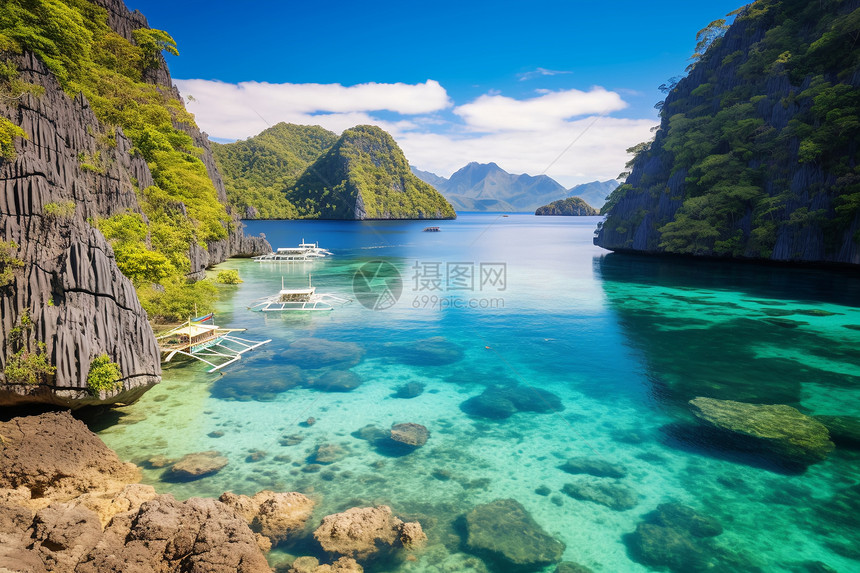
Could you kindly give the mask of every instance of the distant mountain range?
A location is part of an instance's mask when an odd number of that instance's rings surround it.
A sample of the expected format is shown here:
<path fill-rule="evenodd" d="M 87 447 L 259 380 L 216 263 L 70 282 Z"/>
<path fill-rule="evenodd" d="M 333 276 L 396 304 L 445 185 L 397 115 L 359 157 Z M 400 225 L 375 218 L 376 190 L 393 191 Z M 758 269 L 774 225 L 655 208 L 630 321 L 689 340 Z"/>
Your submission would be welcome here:
<path fill-rule="evenodd" d="M 515 211 L 534 211 L 538 208 L 554 201 L 574 196 L 580 197 L 591 206 L 599 210 L 605 202 L 607 197 L 619 184 L 615 180 L 597 181 L 583 184 L 567 189 L 549 176 L 544 175 L 512 174 L 507 172 L 494 163 L 483 164 L 472 162 L 454 173 L 449 179 L 412 167 L 412 172 L 418 177 L 434 187 L 459 211 L 487 211 L 492 212 Z"/>

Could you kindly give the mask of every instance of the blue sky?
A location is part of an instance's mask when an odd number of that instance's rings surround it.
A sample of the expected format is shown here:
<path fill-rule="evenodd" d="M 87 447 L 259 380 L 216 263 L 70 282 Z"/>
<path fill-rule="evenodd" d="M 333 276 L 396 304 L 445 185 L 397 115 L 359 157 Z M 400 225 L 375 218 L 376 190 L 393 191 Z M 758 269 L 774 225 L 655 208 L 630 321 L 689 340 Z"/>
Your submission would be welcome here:
<path fill-rule="evenodd" d="M 738 0 L 704 2 L 479 2 L 247 2 L 151 0 L 138 3 L 128 0 L 130 8 L 142 10 L 153 27 L 168 30 L 176 40 L 182 56 L 168 58 L 172 74 L 184 95 L 195 98 L 187 104 L 204 130 L 217 140 L 227 141 L 247 137 L 278 121 L 317 123 L 337 132 L 356 123 L 376 123 L 394 134 L 413 165 L 446 175 L 469 161 L 495 161 L 511 172 L 547 173 L 565 184 L 613 177 L 624 167 L 625 149 L 649 137 L 649 126 L 656 124 L 655 102 L 662 98 L 656 87 L 670 77 L 683 74 L 700 28 L 742 5 Z M 555 163 L 550 163 L 579 135 L 577 143 Z"/>

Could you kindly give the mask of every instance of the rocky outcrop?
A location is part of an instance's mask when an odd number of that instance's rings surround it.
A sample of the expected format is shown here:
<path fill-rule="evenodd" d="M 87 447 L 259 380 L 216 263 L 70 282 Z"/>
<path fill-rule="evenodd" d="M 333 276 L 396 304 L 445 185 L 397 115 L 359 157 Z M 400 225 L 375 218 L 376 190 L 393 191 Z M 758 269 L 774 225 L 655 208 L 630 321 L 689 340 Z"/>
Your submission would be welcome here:
<path fill-rule="evenodd" d="M 487 504 L 479 505 L 466 515 L 466 547 L 471 551 L 499 564 L 500 571 L 522 571 L 535 570 L 560 561 L 565 545 L 545 532 L 520 503 L 512 499 L 500 499 Z"/>
<path fill-rule="evenodd" d="M 822 423 L 787 405 L 763 405 L 699 397 L 690 401 L 690 405 L 696 417 L 705 424 L 727 433 L 741 446 L 757 447 L 768 451 L 790 463 L 805 465 L 823 461 L 834 448 L 827 429 Z"/>
<path fill-rule="evenodd" d="M 716 39 L 682 80 L 666 82 L 666 100 L 659 103 L 662 121 L 653 142 L 640 146 L 625 184 L 615 190 L 603 210 L 607 217 L 595 236 L 594 243 L 609 250 L 656 254 L 671 253 L 688 255 L 812 263 L 860 264 L 860 210 L 857 203 L 858 126 L 855 121 L 857 102 L 840 96 L 857 93 L 860 77 L 853 63 L 859 48 L 852 32 L 859 2 L 850 0 L 833 7 L 818 3 L 791 3 L 781 0 L 764 0 L 741 12 L 722 38 Z"/>
<path fill-rule="evenodd" d="M 86 426 L 66 413 L 49 413 L 38 416 L 20 417 L 0 424 L 0 571 L 75 573 L 97 573 L 171 571 L 206 571 L 212 573 L 270 573 L 259 539 L 235 504 L 226 504 L 216 500 L 194 498 L 181 502 L 168 495 L 157 495 L 151 486 L 132 483 L 140 477 L 136 466 L 122 463 Z M 264 532 L 273 536 L 297 526 L 311 511 L 304 503 L 301 519 L 286 507 L 293 501 L 306 501 L 302 494 L 261 492 L 250 505 Z M 344 567 L 330 571 L 361 571 Z"/>
<path fill-rule="evenodd" d="M 599 215 L 599 211 L 590 206 L 582 199 L 578 197 L 570 197 L 565 199 L 554 201 L 535 210 L 535 216 L 592 216 Z"/>
<path fill-rule="evenodd" d="M 268 538 L 273 545 L 283 542 L 303 529 L 313 510 L 315 502 L 302 494 L 294 492 L 278 493 L 264 490 L 251 497 L 225 492 L 218 500 L 230 507 L 248 523 L 254 532 Z"/>
<path fill-rule="evenodd" d="M 320 564 L 317 558 L 311 557 L 299 557 L 292 565 L 288 573 L 363 573 L 364 569 L 353 559 L 343 557 L 330 564 Z"/>
<path fill-rule="evenodd" d="M 15 270 L 12 283 L 0 289 L 0 406 L 27 403 L 46 403 L 75 408 L 84 405 L 133 402 L 160 379 L 160 355 L 146 316 L 137 299 L 132 285 L 118 270 L 110 244 L 87 221 L 127 211 L 142 213 L 135 189 L 144 189 L 154 182 L 146 162 L 120 130 L 100 124 L 84 96 L 69 98 L 43 63 L 30 54 L 3 55 L 18 67 L 20 80 L 45 89 L 39 96 L 27 92 L 17 100 L 0 102 L 0 114 L 22 128 L 28 138 L 15 140 L 17 156 L 13 161 L 0 158 L 0 241 L 13 242 L 18 246 L 12 254 L 24 264 Z M 262 238 L 245 237 L 237 220 L 227 239 L 190 249 L 191 278 L 202 278 L 204 269 L 231 256 L 247 256 L 272 250 Z M 45 352 L 56 373 L 34 385 L 7 380 L 3 372 L 13 352 L 36 352 L 40 343 L 45 343 Z M 121 388 L 91 395 L 85 384 L 92 358 L 106 353 L 121 369 Z M 109 26 L 129 40 L 134 30 L 147 25 L 140 12 L 130 13 L 121 0 L 97 0 L 107 11 Z M 222 201 L 227 199 L 205 135 L 194 126 L 181 125 L 203 151 L 202 157 Z M 149 72 L 149 80 L 177 96 L 165 64 Z M 12 330 L 29 318 L 33 324 L 16 337 Z M 97 165 L 84 167 L 82 157 L 98 157 Z"/>
<path fill-rule="evenodd" d="M 380 552 L 387 553 L 399 548 L 412 549 L 422 546 L 427 540 L 419 522 L 405 523 L 394 515 L 388 506 L 353 508 L 341 513 L 326 516 L 319 527 L 314 532 L 314 536 L 325 551 L 353 558 L 359 561 L 378 556 Z"/>

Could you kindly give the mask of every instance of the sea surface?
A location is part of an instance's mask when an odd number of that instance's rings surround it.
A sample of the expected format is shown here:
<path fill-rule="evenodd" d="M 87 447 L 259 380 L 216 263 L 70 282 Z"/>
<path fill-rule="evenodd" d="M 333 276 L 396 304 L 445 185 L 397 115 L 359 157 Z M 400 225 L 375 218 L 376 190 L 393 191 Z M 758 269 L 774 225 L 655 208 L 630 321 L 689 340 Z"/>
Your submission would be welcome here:
<path fill-rule="evenodd" d="M 543 529 L 566 544 L 564 558 L 604 573 L 653 570 L 631 559 L 631 533 L 660 503 L 679 502 L 719 521 L 724 531 L 695 549 L 721 565 L 720 571 L 860 571 L 860 492 L 847 489 L 860 481 L 860 453 L 839 446 L 824 461 L 802 470 L 766 455 L 711 440 L 692 417 L 687 401 L 698 396 L 794 406 L 806 414 L 860 416 L 860 276 L 840 271 L 663 259 L 612 254 L 591 245 L 597 217 L 538 217 L 528 214 L 463 214 L 455 221 L 419 222 L 248 221 L 247 233 L 264 233 L 274 247 L 296 246 L 304 238 L 333 251 L 333 256 L 308 264 L 262 264 L 249 260 L 231 259 L 214 270 L 237 269 L 244 283 L 219 287 L 218 326 L 248 329 L 237 336 L 269 343 L 214 374 L 204 364 L 177 360 L 165 366 L 163 382 L 136 403 L 99 423 L 98 433 L 122 458 L 143 465 L 144 481 L 179 498 L 272 490 L 303 492 L 319 500 L 313 520 L 357 505 L 388 504 L 400 517 L 422 521 L 430 545 L 413 560 L 370 564 L 366 572 L 504 571 L 463 551 L 461 517 L 477 505 L 508 497 L 519 501 Z M 320 291 L 353 301 L 328 312 L 265 315 L 247 308 L 255 299 L 310 281 Z M 178 484 L 147 460 L 215 449 L 230 460 L 218 474 Z M 489 389 L 508 386 L 544 389 L 559 401 L 534 392 L 535 404 L 506 418 L 467 401 Z M 564 485 L 581 479 L 603 481 L 633 490 L 635 508 L 619 510 L 561 493 Z M 415 450 L 396 448 L 369 430 L 409 422 L 428 427 L 428 443 Z M 623 479 L 566 474 L 559 466 L 574 456 L 623 466 Z M 271 564 L 284 568 L 295 555 L 318 554 L 311 537 L 271 552 Z M 412 382 L 424 385 L 418 397 L 394 397 L 397 388 Z M 316 463 L 318 446 L 334 444 L 334 462 Z M 360 386 L 345 392 L 325 391 L 331 381 Z M 441 233 L 421 232 L 427 224 L 439 225 Z"/>

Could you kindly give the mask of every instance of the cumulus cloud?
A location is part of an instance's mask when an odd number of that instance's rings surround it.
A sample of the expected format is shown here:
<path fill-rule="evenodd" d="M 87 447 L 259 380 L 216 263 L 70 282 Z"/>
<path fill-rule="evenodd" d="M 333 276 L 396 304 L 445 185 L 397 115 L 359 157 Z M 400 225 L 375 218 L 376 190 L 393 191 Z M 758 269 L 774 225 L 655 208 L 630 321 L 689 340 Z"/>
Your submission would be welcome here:
<path fill-rule="evenodd" d="M 525 81 L 539 77 L 546 76 L 550 76 L 573 73 L 572 71 L 568 71 L 554 70 L 539 67 L 534 70 L 518 74 L 519 81 Z"/>
<path fill-rule="evenodd" d="M 627 106 L 619 94 L 600 87 L 595 87 L 587 92 L 574 89 L 549 92 L 530 99 L 520 100 L 500 95 L 482 95 L 474 101 L 455 108 L 454 113 L 460 116 L 470 128 L 479 131 L 493 132 L 498 130 L 515 131 L 527 131 L 555 129 L 561 127 L 568 119 L 589 114 L 603 114 L 622 109 Z"/>
<path fill-rule="evenodd" d="M 412 165 L 447 177 L 470 161 L 495 162 L 510 172 L 536 175 L 544 172 L 568 187 L 585 181 L 614 178 L 627 162 L 626 148 L 651 137 L 652 119 L 621 119 L 604 115 L 625 108 L 626 104 L 618 93 L 597 86 L 589 90 L 540 91 L 536 97 L 518 100 L 493 91 L 456 108 L 441 84 L 432 80 L 419 84 L 363 84 L 352 86 L 333 84 L 273 84 L 257 82 L 229 83 L 205 80 L 176 80 L 176 84 L 188 99 L 188 109 L 194 113 L 201 128 L 219 141 L 231 141 L 252 136 L 278 122 L 318 125 L 337 133 L 358 124 L 374 124 L 391 133 L 398 142 Z M 383 120 L 377 115 L 385 111 Z"/>
<path fill-rule="evenodd" d="M 197 118 L 198 123 L 215 137 L 230 139 L 244 138 L 257 133 L 270 125 L 281 121 L 310 124 L 319 124 L 329 129 L 340 131 L 355 124 L 371 122 L 368 112 L 389 111 L 404 115 L 427 114 L 447 108 L 452 104 L 446 91 L 437 81 L 429 80 L 421 84 L 394 84 L 370 83 L 348 86 L 337 84 L 277 84 L 262 82 L 244 82 L 233 84 L 217 81 L 192 79 L 174 81 L 182 93 L 194 97 L 188 103 L 188 108 Z"/>
<path fill-rule="evenodd" d="M 650 129 L 656 121 L 650 119 L 626 119 L 607 117 L 587 117 L 567 122 L 555 129 L 512 133 L 503 132 L 466 136 L 411 132 L 401 134 L 397 138 L 410 163 L 421 169 L 447 177 L 471 160 L 483 163 L 494 162 L 511 173 L 547 174 L 567 187 L 596 179 L 605 180 L 615 178 L 629 158 L 625 150 L 636 143 L 652 138 Z"/>

